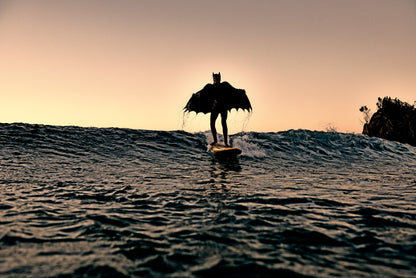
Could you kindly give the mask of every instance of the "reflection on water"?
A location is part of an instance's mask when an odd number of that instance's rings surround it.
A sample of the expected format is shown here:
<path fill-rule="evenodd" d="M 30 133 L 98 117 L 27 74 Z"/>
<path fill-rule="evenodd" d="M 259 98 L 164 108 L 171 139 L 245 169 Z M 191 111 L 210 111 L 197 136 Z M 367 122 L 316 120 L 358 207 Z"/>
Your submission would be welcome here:
<path fill-rule="evenodd" d="M 234 155 L 229 156 L 225 155 L 212 154 L 212 157 L 211 162 L 213 166 L 217 166 L 224 171 L 224 175 L 228 172 L 226 171 L 232 171 L 239 172 L 242 170 L 238 156 Z"/>

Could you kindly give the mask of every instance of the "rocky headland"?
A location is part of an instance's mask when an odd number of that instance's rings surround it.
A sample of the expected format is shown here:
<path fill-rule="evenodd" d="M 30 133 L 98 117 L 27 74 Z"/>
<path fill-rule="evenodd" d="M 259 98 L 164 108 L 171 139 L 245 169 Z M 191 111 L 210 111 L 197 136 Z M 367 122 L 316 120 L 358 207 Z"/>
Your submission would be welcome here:
<path fill-rule="evenodd" d="M 382 138 L 403 143 L 407 143 L 416 147 L 416 107 L 400 100 L 387 97 L 382 98 L 384 99 L 378 98 L 377 106 L 378 110 L 372 115 L 370 115 L 370 110 L 365 106 L 361 107 L 360 111 L 364 113 L 364 118 L 365 122 L 362 133 L 370 136 Z"/>

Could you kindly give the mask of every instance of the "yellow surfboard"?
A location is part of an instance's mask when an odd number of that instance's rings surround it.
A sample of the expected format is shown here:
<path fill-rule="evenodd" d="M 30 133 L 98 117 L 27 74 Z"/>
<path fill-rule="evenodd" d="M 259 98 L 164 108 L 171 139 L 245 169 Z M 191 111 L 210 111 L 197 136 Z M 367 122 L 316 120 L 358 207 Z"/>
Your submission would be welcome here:
<path fill-rule="evenodd" d="M 211 146 L 211 150 L 214 154 L 223 155 L 238 155 L 242 153 L 241 149 L 232 147 L 228 147 L 224 145 L 216 144 Z"/>

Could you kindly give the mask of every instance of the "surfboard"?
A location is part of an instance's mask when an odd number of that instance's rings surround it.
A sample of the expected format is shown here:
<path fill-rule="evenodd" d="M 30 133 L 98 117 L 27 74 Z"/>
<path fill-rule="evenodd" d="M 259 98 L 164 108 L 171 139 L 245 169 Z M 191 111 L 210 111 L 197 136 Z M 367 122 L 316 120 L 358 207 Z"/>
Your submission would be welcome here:
<path fill-rule="evenodd" d="M 217 144 L 212 146 L 211 145 L 211 150 L 214 154 L 223 155 L 238 155 L 242 153 L 241 149 L 233 147 L 228 147 L 224 145 Z"/>

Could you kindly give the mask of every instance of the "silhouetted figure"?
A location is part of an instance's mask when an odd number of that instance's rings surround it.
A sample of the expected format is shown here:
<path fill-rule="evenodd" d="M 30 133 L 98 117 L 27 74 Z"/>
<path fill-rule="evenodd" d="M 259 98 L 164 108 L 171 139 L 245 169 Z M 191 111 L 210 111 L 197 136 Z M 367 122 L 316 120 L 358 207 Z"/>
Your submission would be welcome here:
<path fill-rule="evenodd" d="M 210 127 L 214 141 L 210 144 L 213 145 L 217 143 L 217 133 L 215 125 L 216 120 L 219 114 L 221 114 L 221 122 L 223 130 L 224 142 L 225 145 L 228 146 L 228 129 L 226 119 L 227 121 L 227 110 L 225 107 L 225 103 L 223 95 L 221 93 L 220 87 L 221 81 L 221 77 L 220 73 L 216 74 L 213 73 L 213 84 L 214 88 L 213 93 L 213 103 L 210 120 Z"/>
<path fill-rule="evenodd" d="M 210 143 L 213 145 L 217 143 L 217 132 L 215 126 L 216 118 L 217 120 L 219 113 L 221 116 L 221 121 L 223 129 L 224 142 L 227 147 L 228 145 L 228 129 L 226 121 L 227 119 L 227 114 L 232 108 L 247 110 L 250 112 L 252 109 L 250 102 L 246 95 L 245 91 L 241 89 L 236 89 L 227 82 L 221 82 L 221 77 L 220 73 L 216 74 L 213 73 L 213 84 L 207 84 L 203 89 L 192 95 L 184 109 L 187 113 L 193 111 L 197 113 L 201 112 L 204 113 L 211 113 L 210 122 L 211 131 L 213 136 L 214 142 Z"/>

